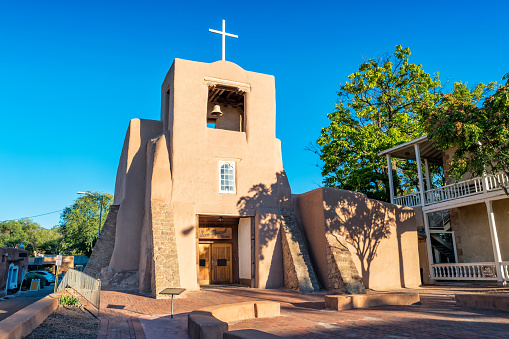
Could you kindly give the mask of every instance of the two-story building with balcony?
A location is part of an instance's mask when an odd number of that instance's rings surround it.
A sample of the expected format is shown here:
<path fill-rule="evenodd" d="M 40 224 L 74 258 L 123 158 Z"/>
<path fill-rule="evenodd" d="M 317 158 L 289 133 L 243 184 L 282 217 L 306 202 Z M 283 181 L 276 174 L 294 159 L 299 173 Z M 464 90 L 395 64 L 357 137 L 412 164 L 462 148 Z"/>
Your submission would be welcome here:
<path fill-rule="evenodd" d="M 392 171 L 389 172 L 391 203 L 414 208 L 421 231 L 419 247 L 421 274 L 424 283 L 434 283 L 440 281 L 490 281 L 502 284 L 509 281 L 509 210 L 509 199 L 500 185 L 508 185 L 509 180 L 505 174 L 487 174 L 480 177 L 473 177 L 467 174 L 456 184 L 451 177 L 446 180 L 446 185 L 439 187 L 433 187 L 429 168 L 431 163 L 445 164 L 455 154 L 453 149 L 443 152 L 437 149 L 427 137 L 423 136 L 379 153 L 380 156 L 386 156 L 388 167 L 392 168 L 392 158 L 411 160 L 416 161 L 419 188 L 416 192 L 402 196 L 396 196 Z"/>

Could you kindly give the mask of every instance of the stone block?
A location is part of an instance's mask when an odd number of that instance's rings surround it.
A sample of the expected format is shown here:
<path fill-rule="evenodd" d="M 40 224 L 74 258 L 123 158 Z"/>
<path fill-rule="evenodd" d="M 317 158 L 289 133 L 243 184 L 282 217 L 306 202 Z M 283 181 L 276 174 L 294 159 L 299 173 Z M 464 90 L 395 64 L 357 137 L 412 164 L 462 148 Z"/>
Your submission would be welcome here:
<path fill-rule="evenodd" d="M 255 309 L 254 302 L 243 302 L 239 303 L 221 305 L 206 307 L 199 310 L 209 312 L 215 317 L 220 320 L 228 323 L 233 322 L 249 319 L 255 318 Z"/>
<path fill-rule="evenodd" d="M 260 318 L 273 317 L 280 316 L 280 303 L 271 301 L 257 301 L 254 306 L 255 316 L 256 318 Z"/>
<path fill-rule="evenodd" d="M 188 333 L 192 339 L 205 338 L 223 338 L 223 332 L 228 331 L 228 323 L 255 318 L 275 317 L 280 315 L 280 303 L 269 301 L 258 301 L 256 302 L 243 302 L 239 303 L 218 305 L 206 307 L 199 310 L 191 312 L 188 317 Z M 232 331 L 227 338 L 274 338 L 275 336 L 262 332 L 252 330 L 255 332 L 246 332 Z"/>
<path fill-rule="evenodd" d="M 505 311 L 509 311 L 509 295 L 505 294 L 456 294 L 455 297 L 456 305 L 466 307 L 485 309 L 492 309 Z"/>
<path fill-rule="evenodd" d="M 369 294 L 353 295 L 353 308 L 367 308 L 376 306 L 393 305 L 411 305 L 420 302 L 420 298 L 418 293 L 379 293 L 375 294 Z"/>
<path fill-rule="evenodd" d="M 228 324 L 214 317 L 210 312 L 200 311 L 194 311 L 188 314 L 188 332 L 191 339 L 222 339 L 224 332 L 228 331 Z"/>
<path fill-rule="evenodd" d="M 262 339 L 283 338 L 279 336 L 278 336 L 268 333 L 252 329 L 247 329 L 243 330 L 229 331 L 223 333 L 223 339 Z"/>
<path fill-rule="evenodd" d="M 328 309 L 339 310 L 343 310 L 352 309 L 353 305 L 352 296 L 344 295 L 326 295 L 325 298 L 325 308 Z"/>

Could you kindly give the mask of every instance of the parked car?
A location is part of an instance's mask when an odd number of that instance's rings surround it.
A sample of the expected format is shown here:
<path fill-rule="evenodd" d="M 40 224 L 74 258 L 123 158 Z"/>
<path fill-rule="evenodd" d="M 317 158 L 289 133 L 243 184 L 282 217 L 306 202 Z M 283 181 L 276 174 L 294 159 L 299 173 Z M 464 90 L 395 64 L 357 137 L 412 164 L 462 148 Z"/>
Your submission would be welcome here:
<path fill-rule="evenodd" d="M 55 275 L 49 272 L 45 271 L 33 271 L 29 273 L 36 273 L 41 275 L 45 277 L 47 281 L 47 285 L 50 285 L 51 283 L 55 283 Z"/>

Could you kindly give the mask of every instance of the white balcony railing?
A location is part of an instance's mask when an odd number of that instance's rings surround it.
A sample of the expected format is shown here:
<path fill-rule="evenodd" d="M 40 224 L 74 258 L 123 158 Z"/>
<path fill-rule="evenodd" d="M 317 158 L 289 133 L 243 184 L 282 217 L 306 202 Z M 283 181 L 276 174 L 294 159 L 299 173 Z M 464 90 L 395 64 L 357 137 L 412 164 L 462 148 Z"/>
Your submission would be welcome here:
<path fill-rule="evenodd" d="M 425 193 L 426 199 L 426 204 L 431 204 L 448 200 L 455 199 L 476 194 L 483 193 L 483 187 L 482 178 L 479 177 L 467 180 L 454 184 L 448 185 L 434 189 L 426 191 Z"/>
<path fill-rule="evenodd" d="M 452 184 L 425 191 L 425 205 L 429 205 L 446 201 L 475 195 L 499 189 L 501 189 L 501 185 L 505 186 L 509 186 L 509 178 L 503 173 L 493 175 L 489 175 L 484 177 L 478 177 Z M 410 207 L 421 205 L 420 193 L 419 192 L 397 197 L 394 197 L 394 204 Z M 487 183 L 483 183 L 485 179 Z"/>
<path fill-rule="evenodd" d="M 431 265 L 433 275 L 433 279 L 438 280 L 496 280 L 498 279 L 496 271 L 496 267 L 494 262 L 483 262 L 481 263 L 462 263 L 440 264 L 435 264 Z M 509 262 L 506 262 L 506 275 Z"/>
<path fill-rule="evenodd" d="M 394 204 L 410 207 L 418 206 L 421 205 L 421 198 L 419 193 L 411 193 L 413 194 L 403 195 L 405 196 L 394 197 Z"/>
<path fill-rule="evenodd" d="M 499 173 L 494 175 L 490 175 L 486 177 L 488 184 L 488 190 L 492 190 L 496 189 L 501 188 L 500 184 L 504 185 L 502 186 L 507 186 L 509 183 L 509 178 L 504 174 L 506 173 Z"/>

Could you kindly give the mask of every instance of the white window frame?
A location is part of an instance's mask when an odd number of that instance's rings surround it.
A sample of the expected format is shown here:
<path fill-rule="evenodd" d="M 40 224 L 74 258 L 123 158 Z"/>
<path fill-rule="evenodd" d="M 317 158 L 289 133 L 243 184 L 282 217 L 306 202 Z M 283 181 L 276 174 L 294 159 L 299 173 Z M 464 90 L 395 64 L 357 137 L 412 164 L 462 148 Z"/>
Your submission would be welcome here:
<path fill-rule="evenodd" d="M 218 183 L 219 193 L 234 194 L 236 194 L 236 165 L 234 161 L 219 161 L 218 164 Z M 222 187 L 222 183 L 221 170 L 223 165 L 225 165 L 225 164 L 230 166 L 233 170 L 233 189 L 231 190 L 223 190 Z"/>

